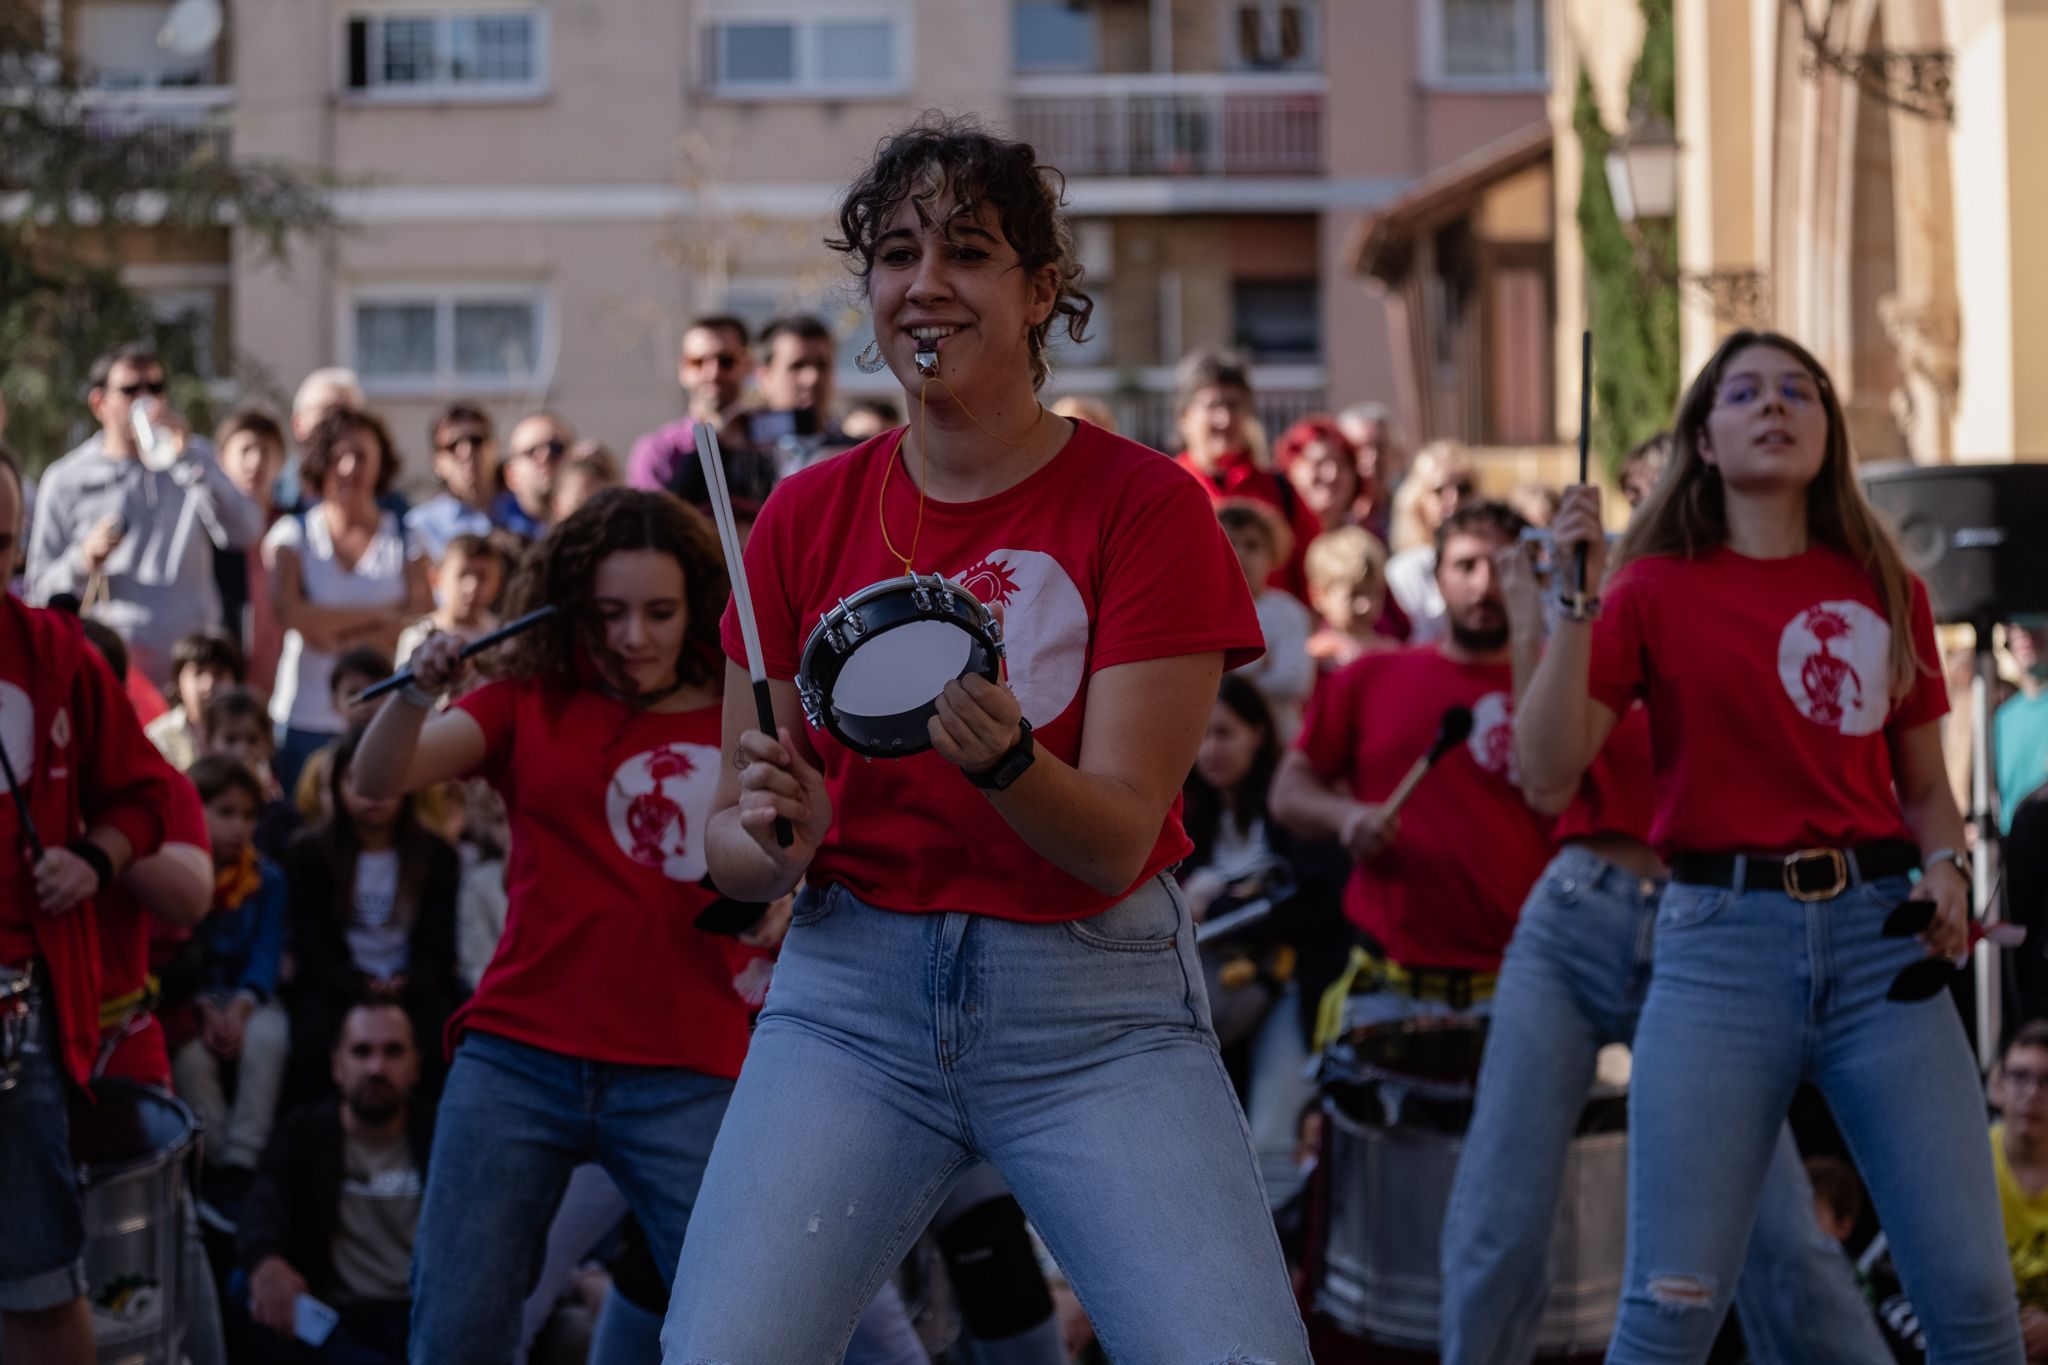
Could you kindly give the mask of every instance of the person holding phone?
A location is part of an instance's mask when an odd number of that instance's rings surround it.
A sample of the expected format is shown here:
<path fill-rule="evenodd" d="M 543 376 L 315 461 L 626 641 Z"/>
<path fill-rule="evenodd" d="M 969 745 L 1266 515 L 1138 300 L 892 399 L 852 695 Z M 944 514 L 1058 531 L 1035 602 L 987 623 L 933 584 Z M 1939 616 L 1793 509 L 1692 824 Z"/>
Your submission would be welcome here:
<path fill-rule="evenodd" d="M 87 402 L 101 429 L 47 469 L 40 486 L 27 551 L 28 591 L 35 605 L 67 593 L 123 637 L 134 665 L 160 690 L 169 684 L 174 645 L 187 634 L 222 626 L 222 604 L 214 572 L 214 549 L 243 550 L 263 535 L 263 512 L 239 492 L 215 459 L 211 444 L 191 435 L 186 421 L 166 403 L 166 369 L 152 349 L 138 342 L 104 354 L 93 365 Z"/>

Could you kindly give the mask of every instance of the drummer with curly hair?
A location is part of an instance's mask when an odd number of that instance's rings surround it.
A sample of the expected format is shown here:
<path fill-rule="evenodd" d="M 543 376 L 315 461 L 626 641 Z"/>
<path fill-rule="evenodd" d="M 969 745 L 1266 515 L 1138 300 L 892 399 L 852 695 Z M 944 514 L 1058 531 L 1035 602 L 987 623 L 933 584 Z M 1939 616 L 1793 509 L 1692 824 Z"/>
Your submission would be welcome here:
<path fill-rule="evenodd" d="M 1216 1047 L 1186 900 L 1168 870 L 1190 851 L 1177 805 L 1224 667 L 1250 661 L 1262 648 L 1248 590 L 1199 483 L 1157 453 L 1041 406 L 1052 332 L 1083 336 L 1090 309 L 1060 204 L 1059 178 L 1029 148 L 962 122 L 928 121 L 885 140 L 841 204 L 838 239 L 874 315 L 869 361 L 885 364 L 903 387 L 910 423 L 788 477 L 765 504 L 745 553 L 778 733 L 758 729 L 736 616 L 727 615 L 726 754 L 706 848 L 714 878 L 731 894 L 769 900 L 806 883 L 686 1241 L 663 1341 L 667 1360 L 757 1365 L 836 1360 L 858 1311 L 961 1171 L 979 1158 L 996 1165 L 1077 1291 L 1110 1355 L 1121 1362 L 1307 1361 L 1309 1352 L 1240 1113 Z M 872 762 L 806 721 L 795 681 L 806 637 L 840 599 L 905 574 L 944 575 L 1000 615 L 1009 656 L 1006 681 L 971 673 L 943 687 L 920 754 Z"/>

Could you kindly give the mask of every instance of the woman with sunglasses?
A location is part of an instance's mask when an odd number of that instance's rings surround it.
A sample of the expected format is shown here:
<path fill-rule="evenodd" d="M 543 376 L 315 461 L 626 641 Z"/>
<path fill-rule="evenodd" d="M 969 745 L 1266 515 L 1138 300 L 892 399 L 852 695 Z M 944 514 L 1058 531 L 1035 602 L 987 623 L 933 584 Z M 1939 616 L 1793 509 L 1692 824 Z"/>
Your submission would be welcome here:
<path fill-rule="evenodd" d="M 1224 670 L 1260 649 L 1248 591 L 1199 482 L 1151 450 L 1042 409 L 1051 331 L 1082 335 L 1090 308 L 1054 181 L 1030 148 L 961 123 L 930 122 L 888 139 L 844 198 L 837 243 L 864 284 L 880 356 L 904 387 L 911 423 L 786 478 L 765 504 L 745 551 L 779 735 L 760 733 L 744 669 L 728 664 L 722 774 L 706 841 L 712 876 L 728 895 L 771 900 L 806 882 L 685 1243 L 663 1341 L 667 1360 L 763 1365 L 836 1360 L 858 1311 L 963 1170 L 980 1158 L 997 1167 L 1077 1292 L 1111 1358 L 1133 1365 L 1248 1359 L 1302 1365 L 1309 1352 L 1249 1143 L 1211 1025 L 1187 902 L 1167 870 L 1190 851 L 1177 803 Z M 810 629 L 841 598 L 910 570 L 948 575 L 1003 615 L 1009 685 L 972 675 L 947 685 L 930 726 L 932 750 L 873 763 L 805 724 L 793 677 Z M 723 641 L 730 660 L 746 658 L 732 614 Z M 918 352 L 936 352 L 936 378 L 920 372 Z"/>
<path fill-rule="evenodd" d="M 1937 1363 L 2020 1361 L 2017 1310 L 1983 1124 L 1982 1093 L 1957 1012 L 1947 1000 L 1888 1000 L 1894 978 L 1924 956 L 1956 957 L 1969 942 L 1969 887 L 1962 870 L 1963 826 L 1943 770 L 1939 724 L 1946 707 L 1928 599 L 1859 489 L 1842 409 L 1824 367 L 1783 335 L 1742 331 L 1719 347 L 1680 402 L 1672 469 L 1631 524 L 1601 604 L 1566 611 L 1523 702 L 1516 733 L 1526 782 L 1552 791 L 1576 784 L 1636 698 L 1646 702 L 1658 792 L 1650 839 L 1672 870 L 1658 913 L 1651 983 L 1637 1031 L 1630 1106 L 1630 1248 L 1610 1363 L 1705 1361 L 1730 1299 L 1776 1140 L 1797 1085 L 1811 1080 L 1826 1099 L 1868 1186 Z M 1553 526 L 1560 557 L 1582 547 L 1597 584 L 1607 556 L 1597 491 L 1574 487 Z M 1925 925 L 1918 941 L 1895 932 L 1909 897 Z"/>

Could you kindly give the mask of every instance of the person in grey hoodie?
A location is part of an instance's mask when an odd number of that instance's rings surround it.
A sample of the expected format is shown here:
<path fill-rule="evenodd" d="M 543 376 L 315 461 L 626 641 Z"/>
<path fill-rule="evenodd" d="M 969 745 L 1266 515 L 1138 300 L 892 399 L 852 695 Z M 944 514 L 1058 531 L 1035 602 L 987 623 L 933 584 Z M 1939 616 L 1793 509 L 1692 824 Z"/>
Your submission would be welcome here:
<path fill-rule="evenodd" d="M 191 632 L 220 626 L 221 605 L 213 573 L 213 549 L 243 549 L 258 542 L 264 530 L 262 513 L 233 487 L 205 442 L 189 436 L 184 421 L 163 402 L 165 368 L 150 348 L 132 343 L 99 358 L 92 368 L 88 405 L 102 429 L 47 469 L 37 499 L 27 553 L 28 597 L 38 605 L 64 593 L 85 600 L 90 613 L 116 630 L 130 646 L 132 664 L 160 688 L 167 686 L 174 642 Z M 133 412 L 145 400 L 154 442 L 176 458 L 143 460 Z"/>

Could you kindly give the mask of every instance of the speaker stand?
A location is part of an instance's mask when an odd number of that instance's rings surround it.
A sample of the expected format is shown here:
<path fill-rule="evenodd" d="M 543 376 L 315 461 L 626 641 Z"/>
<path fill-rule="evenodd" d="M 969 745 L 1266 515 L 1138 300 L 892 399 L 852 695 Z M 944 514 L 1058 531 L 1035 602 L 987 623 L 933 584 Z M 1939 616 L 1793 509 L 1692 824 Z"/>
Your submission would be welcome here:
<path fill-rule="evenodd" d="M 1978 834 L 1972 854 L 1972 910 L 1979 922 L 1990 920 L 2002 857 L 2000 802 L 1994 767 L 1993 701 L 1999 682 L 1995 649 L 1995 623 L 1985 618 L 1974 621 L 1974 664 L 1971 691 L 1971 819 Z M 2002 975 L 1995 945 L 1983 940 L 1974 947 L 1974 1038 L 1981 1072 L 1987 1074 L 1998 1059 L 2001 1027 Z"/>

